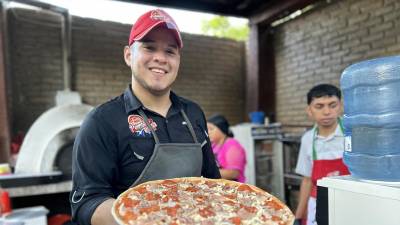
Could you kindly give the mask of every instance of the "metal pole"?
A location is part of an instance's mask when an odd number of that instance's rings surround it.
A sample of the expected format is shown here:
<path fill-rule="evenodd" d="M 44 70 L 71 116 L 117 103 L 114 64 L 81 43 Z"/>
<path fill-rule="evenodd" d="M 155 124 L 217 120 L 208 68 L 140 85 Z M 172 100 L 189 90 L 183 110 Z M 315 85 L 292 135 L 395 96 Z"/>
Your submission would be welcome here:
<path fill-rule="evenodd" d="M 7 29 L 7 3 L 3 1 L 0 1 L 0 162 L 9 162 L 10 150 L 10 130 L 8 101 L 7 96 L 8 91 L 7 87 L 8 69 L 8 45 L 7 38 L 8 34 Z"/>
<path fill-rule="evenodd" d="M 62 13 L 63 17 L 62 18 L 62 25 L 61 38 L 62 46 L 63 60 L 64 90 L 68 90 L 69 92 L 71 89 L 71 59 L 70 61 L 71 53 L 71 21 L 70 23 L 71 18 L 70 15 L 67 10 L 66 12 Z"/>

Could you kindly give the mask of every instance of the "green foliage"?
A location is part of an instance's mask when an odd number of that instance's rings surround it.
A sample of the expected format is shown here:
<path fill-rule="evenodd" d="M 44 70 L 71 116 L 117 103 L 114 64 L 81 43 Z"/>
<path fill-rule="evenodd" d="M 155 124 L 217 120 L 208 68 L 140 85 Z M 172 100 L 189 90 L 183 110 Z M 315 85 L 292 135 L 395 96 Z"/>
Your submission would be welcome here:
<path fill-rule="evenodd" d="M 208 20 L 203 20 L 202 23 L 202 32 L 207 35 L 210 35 L 220 37 L 230 38 L 239 41 L 243 41 L 247 40 L 249 32 L 249 27 L 246 25 L 232 25 L 226 17 L 220 16 L 216 16 Z"/>

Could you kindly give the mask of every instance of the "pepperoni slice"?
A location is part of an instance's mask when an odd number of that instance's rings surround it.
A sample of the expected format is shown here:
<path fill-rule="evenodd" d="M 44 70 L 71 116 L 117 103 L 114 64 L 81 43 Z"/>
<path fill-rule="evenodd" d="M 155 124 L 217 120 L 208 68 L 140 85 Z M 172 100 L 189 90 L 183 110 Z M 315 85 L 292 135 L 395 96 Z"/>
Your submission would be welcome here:
<path fill-rule="evenodd" d="M 277 202 L 272 199 L 271 200 L 267 200 L 264 202 L 264 206 L 266 206 L 271 208 L 275 210 L 279 210 L 283 208 L 284 207 Z"/>
<path fill-rule="evenodd" d="M 243 208 L 241 208 L 237 211 L 237 215 L 243 220 L 248 220 L 254 217 L 256 214 L 249 211 Z"/>
<path fill-rule="evenodd" d="M 229 218 L 229 221 L 235 225 L 240 225 L 241 224 L 241 220 L 240 217 L 233 217 Z"/>
<path fill-rule="evenodd" d="M 189 187 L 185 189 L 185 191 L 192 192 L 197 192 L 200 190 L 198 188 L 194 187 Z"/>
<path fill-rule="evenodd" d="M 235 202 L 230 200 L 227 200 L 222 203 L 229 205 L 234 206 L 237 204 Z"/>
<path fill-rule="evenodd" d="M 171 186 L 176 186 L 177 184 L 178 183 L 172 180 L 165 180 L 160 183 L 164 186 L 170 187 Z"/>
<path fill-rule="evenodd" d="M 233 194 L 224 194 L 222 195 L 230 199 L 236 199 L 237 198 L 237 194 L 235 193 Z"/>
<path fill-rule="evenodd" d="M 156 193 L 157 194 L 150 192 L 149 192 L 145 194 L 145 199 L 149 201 L 159 200 L 161 197 L 160 195 Z"/>
<path fill-rule="evenodd" d="M 174 187 L 170 187 L 169 189 L 162 192 L 163 197 L 161 198 L 163 198 L 163 202 L 168 202 L 169 199 L 173 200 L 171 201 L 179 202 L 178 191 L 177 187 L 175 185 Z"/>
<path fill-rule="evenodd" d="M 241 184 L 238 188 L 237 190 L 240 191 L 245 191 L 252 192 L 253 190 L 251 187 L 245 184 Z"/>
<path fill-rule="evenodd" d="M 205 184 L 210 188 L 216 187 L 217 185 L 217 183 L 209 181 L 206 181 Z"/>
<path fill-rule="evenodd" d="M 135 189 L 135 190 L 141 194 L 143 194 L 147 192 L 147 190 L 146 186 L 141 186 Z"/>
<path fill-rule="evenodd" d="M 173 207 L 166 207 L 162 209 L 165 210 L 169 216 L 174 217 L 176 217 L 178 210 L 180 207 L 178 204 Z"/>
<path fill-rule="evenodd" d="M 123 217 L 124 221 L 136 220 L 138 217 L 138 215 L 137 215 L 132 212 L 130 212 L 126 213 Z"/>
<path fill-rule="evenodd" d="M 273 215 L 272 216 L 272 221 L 280 222 L 281 220 L 281 218 L 277 216 Z"/>

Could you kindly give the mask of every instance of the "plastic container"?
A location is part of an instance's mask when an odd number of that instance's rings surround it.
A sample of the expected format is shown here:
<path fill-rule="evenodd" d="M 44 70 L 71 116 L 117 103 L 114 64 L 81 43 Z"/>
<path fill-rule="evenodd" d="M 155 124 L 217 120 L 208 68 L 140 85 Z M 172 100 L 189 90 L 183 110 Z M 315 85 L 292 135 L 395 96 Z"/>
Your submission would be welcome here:
<path fill-rule="evenodd" d="M 0 215 L 7 214 L 5 213 L 10 213 L 12 211 L 11 200 L 8 192 L 4 190 L 0 189 Z"/>
<path fill-rule="evenodd" d="M 4 216 L 2 221 L 4 225 L 18 225 L 47 225 L 47 215 L 49 211 L 44 207 L 42 206 L 36 206 L 34 207 L 22 208 L 13 210 L 12 212 Z"/>
<path fill-rule="evenodd" d="M 251 122 L 255 124 L 264 124 L 264 121 L 265 113 L 261 111 L 254 111 L 256 112 L 252 112 L 249 114 Z"/>
<path fill-rule="evenodd" d="M 71 216 L 67 214 L 58 214 L 54 215 L 48 218 L 48 225 L 61 225 L 66 224 L 66 223 L 71 221 Z"/>
<path fill-rule="evenodd" d="M 11 174 L 11 169 L 9 164 L 7 163 L 0 163 L 0 175 L 6 175 Z"/>
<path fill-rule="evenodd" d="M 17 220 L 7 220 L 7 221 L 2 218 L 0 218 L 0 225 L 25 225 L 23 221 Z"/>
<path fill-rule="evenodd" d="M 345 142 L 344 163 L 347 165 L 352 176 L 363 179 L 370 180 L 394 182 L 400 182 L 400 56 L 392 56 L 365 61 L 353 65 L 345 69 L 343 73 L 340 81 L 344 99 L 344 115 L 343 120 L 345 131 Z"/>

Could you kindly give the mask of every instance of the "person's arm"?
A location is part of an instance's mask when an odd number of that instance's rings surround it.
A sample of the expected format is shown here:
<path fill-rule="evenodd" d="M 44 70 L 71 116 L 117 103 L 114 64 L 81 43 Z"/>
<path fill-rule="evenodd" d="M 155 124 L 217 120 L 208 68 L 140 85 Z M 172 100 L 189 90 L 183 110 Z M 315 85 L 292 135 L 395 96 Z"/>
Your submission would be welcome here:
<path fill-rule="evenodd" d="M 308 201 L 311 191 L 312 184 L 311 179 L 310 177 L 303 177 L 300 188 L 299 199 L 297 208 L 295 214 L 295 218 L 297 219 L 301 219 L 306 218 L 307 205 Z"/>
<path fill-rule="evenodd" d="M 301 140 L 300 150 L 299 152 L 298 159 L 295 171 L 299 174 L 303 176 L 303 178 L 300 187 L 300 191 L 298 201 L 298 205 L 295 214 L 295 219 L 305 219 L 307 210 L 308 201 L 311 191 L 312 184 L 311 180 L 312 162 L 311 156 L 312 142 L 312 130 L 307 132 L 303 136 Z"/>
<path fill-rule="evenodd" d="M 117 225 L 117 224 L 112 215 L 110 212 L 115 199 L 108 199 L 99 205 L 96 209 L 91 219 L 91 224 L 94 225 Z"/>
<path fill-rule="evenodd" d="M 244 170 L 244 168 L 246 160 L 246 156 L 244 150 L 240 145 L 239 147 L 239 143 L 236 143 L 236 140 L 229 138 L 224 145 L 227 145 L 227 150 L 223 152 L 223 157 L 225 160 L 225 164 L 223 168 L 220 168 L 221 177 L 225 179 L 233 180 L 237 180 L 239 177 L 241 169 L 242 170 Z"/>
<path fill-rule="evenodd" d="M 198 141 L 202 143 L 205 141 L 204 145 L 202 146 L 203 160 L 202 170 L 201 175 L 207 178 L 214 178 L 218 179 L 221 178 L 221 175 L 215 159 L 215 157 L 212 148 L 211 142 L 208 136 L 206 121 L 204 113 L 202 112 L 200 108 L 199 109 L 202 115 L 201 119 L 197 120 L 196 122 L 197 126 L 199 126 L 202 132 L 200 138 L 202 139 Z"/>
<path fill-rule="evenodd" d="M 221 169 L 219 170 L 222 178 L 225 179 L 232 180 L 236 180 L 238 177 L 240 173 L 239 170 L 235 169 Z"/>
<path fill-rule="evenodd" d="M 117 148 L 115 139 L 111 132 L 112 128 L 103 122 L 105 120 L 98 119 L 92 111 L 87 117 L 81 126 L 75 140 L 72 157 L 72 176 L 73 188 L 70 197 L 72 215 L 73 221 L 81 225 L 88 225 L 93 224 L 92 218 L 95 212 L 99 216 L 99 212 L 111 218 L 111 210 L 103 207 L 108 205 L 109 199 L 115 198 L 112 187 L 113 180 L 117 175 Z"/>
<path fill-rule="evenodd" d="M 221 178 L 221 175 L 216 163 L 214 155 L 212 150 L 211 143 L 208 137 L 206 137 L 206 144 L 202 147 L 203 157 L 203 162 L 202 171 L 201 175 L 208 178 L 214 178 L 218 179 Z M 206 130 L 203 127 L 204 131 Z"/>

